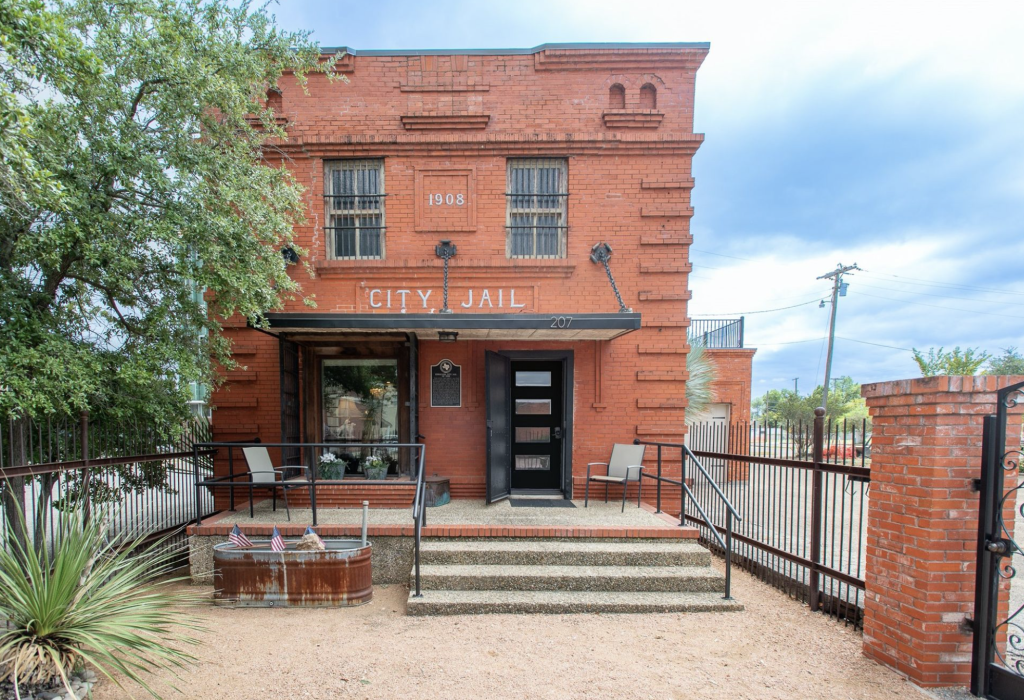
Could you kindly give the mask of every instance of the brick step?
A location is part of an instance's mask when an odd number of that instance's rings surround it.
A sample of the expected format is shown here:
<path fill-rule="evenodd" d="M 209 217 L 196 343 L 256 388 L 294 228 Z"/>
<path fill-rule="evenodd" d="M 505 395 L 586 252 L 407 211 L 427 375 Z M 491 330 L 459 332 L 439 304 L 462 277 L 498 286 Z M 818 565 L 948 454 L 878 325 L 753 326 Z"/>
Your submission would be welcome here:
<path fill-rule="evenodd" d="M 510 541 L 490 539 L 486 540 L 424 540 L 421 546 L 421 563 L 441 565 L 552 565 L 575 566 L 711 566 L 711 554 L 706 548 L 688 541 L 574 541 L 527 539 Z"/>
<path fill-rule="evenodd" d="M 425 590 L 492 591 L 536 591 L 707 592 L 724 590 L 724 577 L 709 566 L 673 566 L 667 567 L 645 566 L 582 566 L 429 564 L 421 566 L 421 588 Z"/>
<path fill-rule="evenodd" d="M 639 613 L 728 612 L 743 610 L 743 605 L 734 600 L 724 600 L 720 592 L 681 592 L 555 591 L 524 591 L 426 590 L 421 598 L 409 597 L 407 613 L 414 616 L 500 613 L 526 614 Z"/>

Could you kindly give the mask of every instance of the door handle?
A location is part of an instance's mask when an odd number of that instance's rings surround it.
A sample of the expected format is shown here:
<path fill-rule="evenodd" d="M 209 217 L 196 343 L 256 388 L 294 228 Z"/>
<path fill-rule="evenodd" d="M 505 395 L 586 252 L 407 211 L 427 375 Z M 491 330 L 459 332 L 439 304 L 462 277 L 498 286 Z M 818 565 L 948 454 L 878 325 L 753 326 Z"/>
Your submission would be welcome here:
<path fill-rule="evenodd" d="M 553 428 L 553 435 L 554 439 L 561 439 L 562 437 L 562 428 L 560 427 L 557 427 Z"/>

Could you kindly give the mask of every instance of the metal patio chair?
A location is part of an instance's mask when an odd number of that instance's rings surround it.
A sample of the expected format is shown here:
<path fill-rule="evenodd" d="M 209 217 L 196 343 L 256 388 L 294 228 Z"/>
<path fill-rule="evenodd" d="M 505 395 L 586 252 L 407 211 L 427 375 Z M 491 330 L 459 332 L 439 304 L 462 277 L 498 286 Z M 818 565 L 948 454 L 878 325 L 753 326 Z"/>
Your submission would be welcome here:
<path fill-rule="evenodd" d="M 251 510 L 253 501 L 253 492 L 255 487 L 268 488 L 272 489 L 272 496 L 273 510 L 276 511 L 276 497 L 278 488 L 282 489 L 288 522 L 290 520 L 290 511 L 287 495 L 288 490 L 296 488 L 309 488 L 312 501 L 312 485 L 309 479 L 309 467 L 301 465 L 293 465 L 275 468 L 272 464 L 267 447 L 243 447 L 242 451 L 249 470 L 249 497 Z M 304 471 L 304 477 L 297 477 L 290 479 L 285 478 L 284 472 L 291 469 L 298 469 Z"/>
<path fill-rule="evenodd" d="M 589 499 L 589 487 L 591 482 L 604 483 L 605 487 L 605 502 L 608 503 L 608 490 L 610 484 L 622 484 L 622 512 L 624 512 L 628 483 L 636 481 L 638 485 L 638 497 L 637 502 L 639 508 L 642 488 L 642 465 L 645 449 L 645 445 L 621 444 L 614 444 L 609 462 L 596 462 L 587 464 L 587 480 L 585 490 L 585 509 L 588 505 Z M 591 475 L 591 469 L 595 466 L 605 466 L 607 472 L 603 475 Z"/>

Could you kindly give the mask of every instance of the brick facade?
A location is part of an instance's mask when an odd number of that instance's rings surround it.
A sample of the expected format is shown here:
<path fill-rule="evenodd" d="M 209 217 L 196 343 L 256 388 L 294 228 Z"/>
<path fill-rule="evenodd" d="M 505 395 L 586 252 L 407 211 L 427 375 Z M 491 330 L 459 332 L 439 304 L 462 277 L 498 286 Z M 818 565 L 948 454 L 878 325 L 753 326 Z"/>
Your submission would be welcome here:
<path fill-rule="evenodd" d="M 714 384 L 714 400 L 719 403 L 728 403 L 731 408 L 729 422 L 734 424 L 750 422 L 752 370 L 752 363 L 756 349 L 742 348 L 712 348 L 707 351 L 715 365 L 717 372 Z"/>
<path fill-rule="evenodd" d="M 433 250 L 440 239 L 450 239 L 459 248 L 450 268 L 451 309 L 458 313 L 522 313 L 562 315 L 619 311 L 604 269 L 588 260 L 592 245 L 605 241 L 615 250 L 610 263 L 625 304 L 641 314 L 641 329 L 611 340 L 546 339 L 471 340 L 440 344 L 436 334 L 419 334 L 417 425 L 427 447 L 427 473 L 450 477 L 454 497 L 484 496 L 486 438 L 484 395 L 484 351 L 570 349 L 574 356 L 572 473 L 579 489 L 588 462 L 606 460 L 612 443 L 640 439 L 680 441 L 685 431 L 685 370 L 692 176 L 691 161 L 704 136 L 693 133 L 695 75 L 708 46 L 679 44 L 670 46 L 546 47 L 528 51 L 401 55 L 395 52 L 352 52 L 337 63 L 349 83 L 310 76 L 307 94 L 288 76 L 281 81 L 278 102 L 289 135 L 268 158 L 289 168 L 306 190 L 307 224 L 296 231 L 313 279 L 298 265 L 293 273 L 306 295 L 316 295 L 316 313 L 436 313 L 441 307 L 442 263 Z M 509 258 L 505 231 L 508 158 L 566 158 L 569 179 L 565 256 L 546 259 Z M 241 366 L 213 396 L 216 440 L 281 439 L 281 408 L 277 338 L 236 325 L 228 330 Z M 386 205 L 385 255 L 379 260 L 329 259 L 324 206 L 325 160 L 383 158 Z M 303 344 L 303 438 L 321 440 L 311 373 L 317 360 L 363 342 L 351 335 L 295 338 Z M 430 408 L 429 368 L 444 357 L 463 367 L 463 399 L 461 408 Z M 726 393 L 740 415 L 749 415 L 750 351 L 717 352 Z M 463 205 L 434 206 L 428 198 L 436 191 L 461 193 Z M 310 312 L 297 300 L 286 305 L 285 312 Z M 401 353 L 409 338 L 391 337 Z"/>
<path fill-rule="evenodd" d="M 950 377 L 945 376 L 863 385 L 862 390 L 873 421 L 873 429 L 865 570 L 866 589 L 863 649 L 866 655 L 901 672 L 922 686 L 966 685 L 969 679 L 972 636 L 963 621 L 972 615 L 977 551 L 978 495 L 972 488 L 972 480 L 980 476 L 983 416 L 995 413 L 995 391 L 1023 379 L 1019 377 Z M 1019 447 L 1021 413 L 1019 409 L 1009 414 L 1008 450 L 1014 439 Z M 1005 506 L 1012 531 L 1014 498 L 1012 494 Z M 1016 484 L 1017 474 L 1007 472 L 1007 486 Z"/>

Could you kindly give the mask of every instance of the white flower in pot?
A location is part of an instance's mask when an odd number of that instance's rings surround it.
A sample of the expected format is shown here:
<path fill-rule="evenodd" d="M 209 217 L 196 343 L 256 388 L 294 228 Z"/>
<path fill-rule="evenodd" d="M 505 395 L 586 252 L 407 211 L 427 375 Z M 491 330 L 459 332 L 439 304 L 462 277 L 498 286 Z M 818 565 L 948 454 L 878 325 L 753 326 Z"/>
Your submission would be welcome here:
<path fill-rule="evenodd" d="M 364 474 L 368 480 L 383 480 L 386 476 L 388 469 L 388 465 L 386 461 L 379 456 L 371 455 L 366 458 L 364 462 Z"/>

